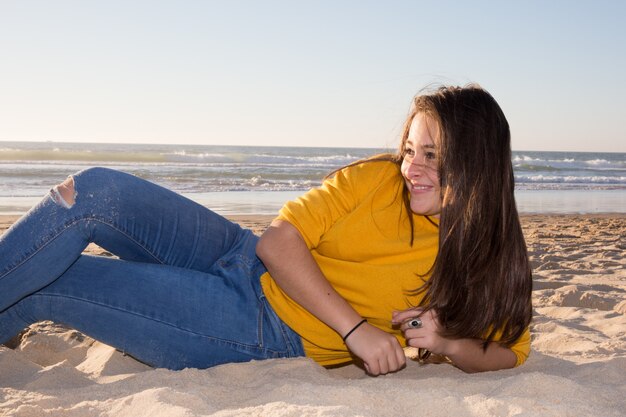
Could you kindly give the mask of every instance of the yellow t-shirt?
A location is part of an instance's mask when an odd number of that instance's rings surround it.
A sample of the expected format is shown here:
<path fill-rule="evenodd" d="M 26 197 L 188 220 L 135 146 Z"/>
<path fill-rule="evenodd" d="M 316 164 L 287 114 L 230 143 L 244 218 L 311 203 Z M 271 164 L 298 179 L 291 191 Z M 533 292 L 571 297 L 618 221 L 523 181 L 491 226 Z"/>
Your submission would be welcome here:
<path fill-rule="evenodd" d="M 414 228 L 414 245 L 410 246 L 410 224 L 402 197 L 404 183 L 396 164 L 386 161 L 376 161 L 345 168 L 318 188 L 311 190 L 299 198 L 286 204 L 279 213 L 278 219 L 287 221 L 298 229 L 324 275 L 335 289 L 369 323 L 396 336 L 402 346 L 407 345 L 400 331 L 391 326 L 392 310 L 404 310 L 418 305 L 422 297 L 409 294 L 421 285 L 421 276 L 427 276 L 435 260 L 438 246 L 438 228 L 425 217 L 413 214 Z M 262 287 L 268 300 L 280 318 L 301 336 L 306 355 L 322 365 L 333 365 L 354 360 L 339 334 L 292 300 L 286 295 L 267 272 L 261 278 Z M 528 331 L 512 348 L 521 364 L 529 354 L 530 338 Z"/>

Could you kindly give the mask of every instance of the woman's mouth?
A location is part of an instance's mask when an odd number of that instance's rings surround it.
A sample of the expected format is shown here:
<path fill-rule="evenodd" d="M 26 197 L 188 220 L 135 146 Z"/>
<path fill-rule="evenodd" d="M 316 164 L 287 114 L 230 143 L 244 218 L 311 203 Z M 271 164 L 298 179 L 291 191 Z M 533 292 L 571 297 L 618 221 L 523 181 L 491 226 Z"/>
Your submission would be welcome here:
<path fill-rule="evenodd" d="M 430 185 L 416 184 L 409 183 L 408 185 L 411 192 L 423 192 L 430 191 L 434 188 Z"/>

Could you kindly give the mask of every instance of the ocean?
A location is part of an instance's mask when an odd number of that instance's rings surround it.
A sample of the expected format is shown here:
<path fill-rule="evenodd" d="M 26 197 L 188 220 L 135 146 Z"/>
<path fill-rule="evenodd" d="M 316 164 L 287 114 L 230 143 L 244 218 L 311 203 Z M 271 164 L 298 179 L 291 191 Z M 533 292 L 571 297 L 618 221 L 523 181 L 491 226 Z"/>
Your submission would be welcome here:
<path fill-rule="evenodd" d="M 87 144 L 48 142 L 0 142 L 0 214 L 21 214 L 40 199 L 53 185 L 62 181 L 67 175 L 90 166 L 104 166 L 125 171 L 165 186 L 223 214 L 275 214 L 285 201 L 295 198 L 312 187 L 318 186 L 326 174 L 337 168 L 359 159 L 379 153 L 394 151 L 387 149 L 343 148 L 214 146 L 207 145 Z M 548 152 L 514 151 L 512 158 L 515 167 L 516 197 L 519 211 L 523 213 L 626 213 L 626 153 Z"/>

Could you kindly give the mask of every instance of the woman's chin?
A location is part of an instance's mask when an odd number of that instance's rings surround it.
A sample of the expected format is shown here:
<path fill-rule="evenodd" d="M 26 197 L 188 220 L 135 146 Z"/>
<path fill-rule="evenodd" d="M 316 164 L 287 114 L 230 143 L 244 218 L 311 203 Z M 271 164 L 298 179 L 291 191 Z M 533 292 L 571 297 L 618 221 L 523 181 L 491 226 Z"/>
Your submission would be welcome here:
<path fill-rule="evenodd" d="M 417 215 L 435 217 L 435 218 L 439 218 L 440 211 L 434 210 L 433 209 L 417 208 L 411 207 L 411 210 L 413 214 Z"/>
<path fill-rule="evenodd" d="M 413 197 L 410 206 L 412 212 L 417 215 L 428 216 L 439 217 L 440 211 L 440 207 L 435 207 L 431 204 L 418 204 L 423 202 Z"/>

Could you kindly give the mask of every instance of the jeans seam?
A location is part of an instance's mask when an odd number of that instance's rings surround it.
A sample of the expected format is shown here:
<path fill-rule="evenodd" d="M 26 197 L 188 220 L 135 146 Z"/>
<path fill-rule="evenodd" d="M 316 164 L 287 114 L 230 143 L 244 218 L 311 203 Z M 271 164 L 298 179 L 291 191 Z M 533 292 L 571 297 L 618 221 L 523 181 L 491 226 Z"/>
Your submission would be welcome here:
<path fill-rule="evenodd" d="M 53 242 L 65 232 L 67 228 L 72 226 L 77 222 L 75 221 L 64 225 L 62 229 L 57 232 L 54 232 L 49 235 L 50 237 L 45 240 L 41 245 L 37 247 L 31 252 L 26 254 L 23 258 L 13 265 L 8 268 L 5 273 L 0 276 L 0 279 L 2 279 L 10 273 L 24 264 L 34 256 Z"/>
<path fill-rule="evenodd" d="M 288 336 L 290 336 L 287 331 L 286 326 L 280 317 L 274 312 L 271 306 L 268 301 L 264 293 L 259 296 L 259 302 L 260 300 L 264 313 L 267 309 L 267 308 L 271 309 L 274 315 L 278 321 L 277 325 L 281 335 L 286 347 L 285 351 L 286 351 L 291 358 L 297 356 L 295 346 L 292 342 L 292 339 Z M 263 326 L 259 326 L 261 330 Z M 290 329 L 292 333 L 294 331 Z"/>
<path fill-rule="evenodd" d="M 214 262 L 224 269 L 231 269 L 231 265 L 237 265 L 237 263 L 241 263 L 252 275 L 252 269 L 255 265 L 256 260 L 244 254 L 227 252 Z"/>
<path fill-rule="evenodd" d="M 241 348 L 250 349 L 256 349 L 277 356 L 286 352 L 263 347 L 263 345 L 245 344 L 226 339 L 206 335 L 184 328 L 175 326 L 167 322 L 134 312 L 126 310 L 106 304 L 81 298 L 60 294 L 56 294 L 48 293 L 44 294 L 36 293 L 32 297 L 58 297 L 93 304 L 139 317 L 182 331 L 198 336 L 202 338 Z"/>
<path fill-rule="evenodd" d="M 109 222 L 103 219 L 95 217 L 89 217 L 88 220 L 96 221 L 106 226 L 110 227 L 116 231 L 122 234 L 126 237 L 131 241 L 136 244 L 144 250 L 156 261 L 159 263 L 164 264 L 166 263 L 154 254 L 151 250 L 147 248 L 144 242 L 139 241 L 125 230 L 118 225 L 112 222 Z"/>
<path fill-rule="evenodd" d="M 264 347 L 263 330 L 264 307 L 263 303 L 259 301 L 259 312 L 257 322 L 257 337 L 259 342 L 259 346 L 263 348 Z"/>
<path fill-rule="evenodd" d="M 295 350 L 293 345 L 292 344 L 291 340 L 286 332 L 284 327 L 284 323 L 282 321 L 279 325 L 280 330 L 288 350 L 291 356 L 295 356 Z"/>

